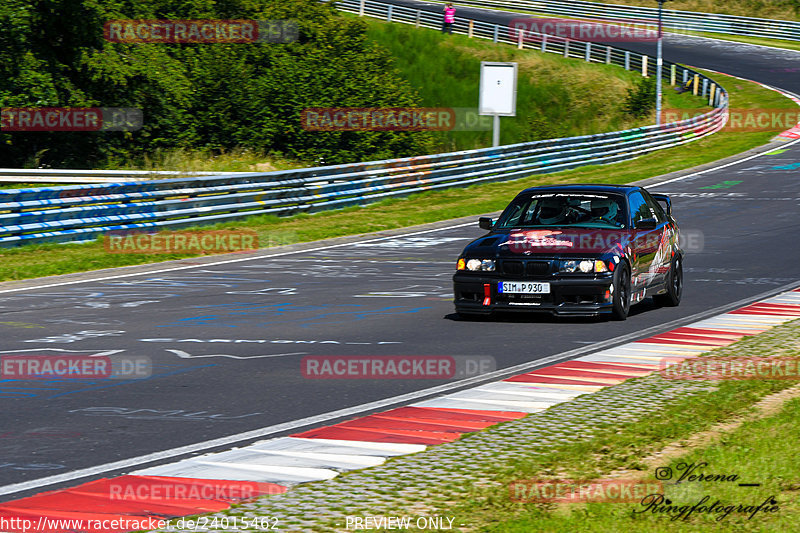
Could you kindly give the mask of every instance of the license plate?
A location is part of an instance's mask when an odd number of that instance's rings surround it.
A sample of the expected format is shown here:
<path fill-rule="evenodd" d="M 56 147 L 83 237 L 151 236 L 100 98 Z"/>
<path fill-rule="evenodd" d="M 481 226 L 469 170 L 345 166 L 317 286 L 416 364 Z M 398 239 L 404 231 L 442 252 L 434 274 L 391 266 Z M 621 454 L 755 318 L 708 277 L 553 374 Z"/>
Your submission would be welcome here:
<path fill-rule="evenodd" d="M 505 294 L 550 294 L 550 283 L 525 282 L 498 282 L 498 293 Z"/>

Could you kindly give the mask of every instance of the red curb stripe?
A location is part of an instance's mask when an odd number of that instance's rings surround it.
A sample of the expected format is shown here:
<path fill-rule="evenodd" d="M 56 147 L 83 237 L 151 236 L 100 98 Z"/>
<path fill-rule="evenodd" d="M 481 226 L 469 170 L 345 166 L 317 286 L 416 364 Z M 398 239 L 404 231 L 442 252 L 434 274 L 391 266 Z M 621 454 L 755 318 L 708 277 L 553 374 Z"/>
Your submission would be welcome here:
<path fill-rule="evenodd" d="M 55 520 L 104 521 L 107 525 L 109 520 L 130 521 L 136 520 L 143 524 L 150 518 L 159 519 L 172 518 L 225 510 L 235 503 L 264 495 L 286 492 L 286 487 L 270 483 L 150 476 L 122 476 L 117 478 L 96 480 L 72 488 L 44 493 L 29 497 L 0 504 L 0 517 L 11 518 L 32 519 L 34 524 L 39 523 L 39 517 Z M 114 529 L 105 526 L 101 531 L 136 531 L 145 527 L 133 527 Z M 76 531 L 75 528 L 56 529 L 51 522 L 45 531 Z"/>
<path fill-rule="evenodd" d="M 522 418 L 527 415 L 524 413 L 504 411 L 481 411 L 475 410 L 408 406 L 390 410 L 380 414 L 387 416 L 416 418 L 419 419 L 431 419 L 433 420 L 440 419 L 474 421 L 478 422 L 483 421 L 491 421 L 502 422 Z"/>
<path fill-rule="evenodd" d="M 748 311 L 783 312 L 793 314 L 800 314 L 800 305 L 792 304 L 766 304 L 757 303 L 730 312 L 733 313 L 738 313 L 744 311 Z"/>
<path fill-rule="evenodd" d="M 188 478 L 164 476 L 142 476 L 128 475 L 116 478 L 96 480 L 68 490 L 88 494 L 112 494 L 112 488 L 123 484 L 130 489 L 121 489 L 122 491 L 141 490 L 138 486 L 157 486 L 165 491 L 169 490 L 176 494 L 213 496 L 213 498 L 206 497 L 200 498 L 178 497 L 175 501 L 216 501 L 230 503 L 237 503 L 242 500 L 264 495 L 285 493 L 287 488 L 277 484 L 265 482 Z M 118 487 L 113 491 L 120 491 Z"/>
<path fill-rule="evenodd" d="M 149 499 L 139 500 L 130 497 L 126 498 L 121 494 L 115 497 L 107 495 L 89 494 L 81 494 L 72 489 L 39 495 L 3 504 L 0 509 L 6 508 L 15 511 L 24 510 L 32 512 L 42 511 L 47 513 L 81 509 L 86 509 L 98 514 L 109 514 L 142 516 L 153 515 L 165 517 L 174 517 L 195 514 L 199 512 L 215 512 L 227 509 L 229 504 L 221 502 L 205 502 L 200 500 L 196 506 L 186 503 L 182 505 L 170 505 L 165 502 L 157 502 Z"/>
<path fill-rule="evenodd" d="M 148 519 L 148 514 L 146 511 L 140 514 L 128 513 L 103 513 L 86 510 L 45 509 L 18 507 L 12 505 L 7 505 L 0 508 L 0 512 L 11 513 L 12 515 L 20 515 L 41 516 L 56 519 L 65 519 L 82 520 L 86 521 L 93 520 L 126 519 L 130 520 L 139 519 Z M 173 518 L 171 515 L 159 515 L 155 513 L 150 513 L 149 516 L 160 519 Z"/>
<path fill-rule="evenodd" d="M 384 414 L 376 415 L 374 418 L 382 420 L 390 420 L 395 423 L 400 422 L 412 422 L 416 424 L 428 424 L 440 427 L 442 431 L 449 431 L 448 428 L 463 432 L 471 432 L 480 430 L 498 423 L 497 421 L 474 421 L 443 419 L 417 419 L 413 418 L 388 416 Z"/>
<path fill-rule="evenodd" d="M 737 339 L 723 338 L 718 336 L 706 335 L 695 335 L 683 333 L 666 332 L 652 336 L 651 338 L 657 338 L 675 340 L 697 341 L 720 342 L 724 342 L 731 343 L 735 342 L 741 338 L 741 336 Z M 733 336 L 732 334 L 727 337 Z"/>
<path fill-rule="evenodd" d="M 781 311 L 763 310 L 737 310 L 729 312 L 729 314 L 744 315 L 752 315 L 789 317 L 800 316 L 800 312 Z"/>
<path fill-rule="evenodd" d="M 800 308 L 792 308 L 770 307 L 752 307 L 730 312 L 735 313 L 746 312 L 750 314 L 760 314 L 779 313 L 784 314 L 790 316 L 800 315 Z"/>
<path fill-rule="evenodd" d="M 569 361 L 556 365 L 562 368 L 582 369 L 613 370 L 640 371 L 645 371 L 651 368 L 658 365 L 658 363 L 651 364 L 639 363 L 627 363 L 605 362 L 573 361 Z"/>
<path fill-rule="evenodd" d="M 666 338 L 655 336 L 635 341 L 637 343 L 662 344 L 667 344 L 685 346 L 698 346 L 703 348 L 713 346 L 723 346 L 717 342 L 701 341 L 691 341 Z"/>
<path fill-rule="evenodd" d="M 573 361 L 566 361 L 552 366 L 539 369 L 544 371 L 551 370 L 568 370 L 588 372 L 595 372 L 599 374 L 603 374 L 610 371 L 629 372 L 641 372 L 643 368 L 625 363 L 593 362 Z"/>
<path fill-rule="evenodd" d="M 659 341 L 675 341 L 689 345 L 696 344 L 701 344 L 713 346 L 726 346 L 736 342 L 740 339 L 730 339 L 710 338 L 692 337 L 664 334 L 666 335 L 659 335 L 649 338 L 651 339 L 655 339 Z"/>
<path fill-rule="evenodd" d="M 600 386 L 604 387 L 609 385 L 609 383 L 604 383 L 585 380 L 569 380 L 530 374 L 523 374 L 521 375 L 512 377 L 503 381 L 514 382 L 539 383 L 551 384 L 572 385 Z"/>
<path fill-rule="evenodd" d="M 429 421 L 425 422 L 399 418 L 385 417 L 373 415 L 337 424 L 331 427 L 346 428 L 356 428 L 361 429 L 365 428 L 376 429 L 419 431 L 427 431 L 451 433 L 454 432 L 461 433 L 474 431 L 486 427 L 487 423 L 480 424 L 480 427 L 471 427 L 462 421 L 461 423 L 457 422 L 446 423 Z M 487 425 L 492 425 L 495 423 L 491 422 Z"/>
<path fill-rule="evenodd" d="M 750 331 L 746 332 L 737 330 L 736 331 L 720 329 L 698 328 L 688 327 L 680 327 L 668 333 L 682 333 L 695 335 L 699 334 L 700 335 L 706 334 L 709 336 L 749 336 L 756 334 Z"/>
<path fill-rule="evenodd" d="M 562 368 L 558 368 L 554 366 L 538 370 L 530 373 L 531 375 L 551 377 L 568 377 L 591 378 L 595 378 L 608 380 L 612 379 L 625 380 L 634 376 L 623 374 L 603 373 L 585 370 L 581 370 Z"/>
<path fill-rule="evenodd" d="M 800 304 L 773 303 L 763 302 L 756 302 L 740 309 L 755 308 L 768 308 L 766 307 L 791 309 L 800 310 Z"/>
<path fill-rule="evenodd" d="M 312 438 L 355 441 L 412 444 L 433 445 L 456 440 L 460 434 L 438 432 L 416 431 L 403 432 L 398 430 L 394 431 L 354 428 L 323 427 L 290 436 L 300 438 Z"/>
<path fill-rule="evenodd" d="M 353 426 L 346 429 L 378 434 L 386 434 L 411 439 L 419 437 L 435 440 L 439 443 L 450 442 L 459 438 L 464 432 L 453 432 L 439 431 L 423 430 L 395 428 L 379 428 L 361 427 Z"/>
<path fill-rule="evenodd" d="M 9 533 L 33 533 L 33 529 L 23 529 L 17 520 L 29 520 L 34 527 L 41 523 L 42 527 L 42 533 L 73 533 L 77 532 L 110 533 L 120 533 L 136 530 L 109 527 L 112 522 L 106 522 L 106 526 L 100 529 L 86 527 L 79 529 L 72 527 L 56 527 L 57 522 L 63 524 L 62 520 L 71 520 L 84 523 L 89 526 L 98 524 L 103 525 L 103 521 L 116 521 L 118 525 L 124 521 L 136 520 L 141 524 L 146 524 L 150 517 L 144 516 L 101 514 L 95 514 L 77 511 L 73 512 L 43 513 L 8 510 L 0 507 L 0 519 L 5 519 L 8 525 L 19 524 L 19 527 L 7 527 L 2 530 Z M 153 520 L 157 521 L 161 519 L 154 516 Z"/>

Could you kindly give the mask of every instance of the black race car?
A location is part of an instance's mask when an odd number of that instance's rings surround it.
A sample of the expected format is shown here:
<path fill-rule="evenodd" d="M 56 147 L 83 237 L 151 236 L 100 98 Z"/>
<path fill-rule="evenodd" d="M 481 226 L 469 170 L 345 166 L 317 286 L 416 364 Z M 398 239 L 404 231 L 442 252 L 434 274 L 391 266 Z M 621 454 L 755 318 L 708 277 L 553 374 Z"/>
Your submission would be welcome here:
<path fill-rule="evenodd" d="M 466 246 L 457 261 L 457 271 L 453 278 L 455 309 L 461 315 L 489 314 L 495 311 L 541 311 L 561 315 L 589 315 L 610 314 L 614 319 L 625 320 L 631 306 L 651 295 L 659 305 L 676 306 L 681 301 L 683 252 L 679 245 L 677 225 L 671 214 L 671 201 L 666 195 L 652 194 L 639 186 L 585 185 L 531 187 L 519 193 L 496 221 L 482 217 L 478 226 L 491 232 Z"/>

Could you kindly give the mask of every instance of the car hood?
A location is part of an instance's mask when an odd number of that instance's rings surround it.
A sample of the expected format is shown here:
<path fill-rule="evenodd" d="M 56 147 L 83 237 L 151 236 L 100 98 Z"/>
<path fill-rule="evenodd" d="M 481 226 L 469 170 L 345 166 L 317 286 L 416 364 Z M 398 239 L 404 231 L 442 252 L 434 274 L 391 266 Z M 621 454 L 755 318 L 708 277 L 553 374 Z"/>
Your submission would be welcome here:
<path fill-rule="evenodd" d="M 465 249 L 465 253 L 470 255 L 487 254 L 502 256 L 523 256 L 537 254 L 553 255 L 558 254 L 603 254 L 615 252 L 622 252 L 628 248 L 631 241 L 635 236 L 632 230 L 569 228 L 560 228 L 558 229 L 517 229 L 506 232 L 493 232 L 470 243 Z"/>

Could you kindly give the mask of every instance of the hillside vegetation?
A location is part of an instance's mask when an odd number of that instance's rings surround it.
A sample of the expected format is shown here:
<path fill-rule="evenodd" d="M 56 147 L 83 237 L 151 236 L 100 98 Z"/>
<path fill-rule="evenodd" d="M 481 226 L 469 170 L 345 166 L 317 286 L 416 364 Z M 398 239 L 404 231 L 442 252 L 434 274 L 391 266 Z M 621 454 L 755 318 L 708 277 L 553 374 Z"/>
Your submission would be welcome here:
<path fill-rule="evenodd" d="M 778 19 L 785 20 L 800 20 L 800 0 L 728 0 L 724 1 L 712 0 L 670 0 L 663 5 L 667 9 L 725 14 L 749 17 Z M 600 3 L 652 7 L 657 7 L 657 3 L 653 0 L 586 0 Z"/>
<path fill-rule="evenodd" d="M 412 88 L 393 71 L 389 54 L 366 39 L 364 23 L 340 16 L 330 5 L 313 0 L 196 0 L 189 2 L 174 0 L 4 0 L 0 5 L 0 107 L 117 107 L 142 109 L 145 127 L 136 132 L 0 132 L 0 160 L 3 166 L 93 167 L 140 160 L 159 150 L 190 149 L 214 153 L 238 147 L 281 154 L 299 160 L 351 161 L 415 155 L 431 150 L 429 134 L 416 132 L 307 132 L 300 127 L 299 113 L 308 106 L 410 106 L 419 103 Z M 288 43 L 145 44 L 108 42 L 102 35 L 105 22 L 122 19 L 211 19 L 296 20 L 300 38 Z"/>
<path fill-rule="evenodd" d="M 301 126 L 301 111 L 314 107 L 477 107 L 480 60 L 517 61 L 520 66 L 517 117 L 502 118 L 502 144 L 617 130 L 652 123 L 652 117 L 626 113 L 626 98 L 641 82 L 640 75 L 611 66 L 595 64 L 454 35 L 344 15 L 315 0 L 276 0 L 267 4 L 254 0 L 200 0 L 190 3 L 173 0 L 7 0 L 0 5 L 0 107 L 114 107 L 142 109 L 144 117 L 142 130 L 129 132 L 0 132 L 0 162 L 6 167 L 101 168 L 156 168 L 186 170 L 259 170 L 393 158 L 490 146 L 491 131 L 420 132 L 396 131 L 305 131 Z M 150 44 L 109 42 L 103 35 L 104 24 L 121 19 L 212 19 L 295 20 L 300 28 L 297 41 L 285 43 Z M 697 98 L 668 94 L 667 107 L 699 107 L 703 103 Z"/>
<path fill-rule="evenodd" d="M 447 35 L 402 24 L 391 24 L 368 19 L 368 37 L 390 51 L 399 72 L 418 92 L 422 105 L 432 107 L 477 108 L 479 95 L 480 61 L 516 61 L 519 66 L 517 94 L 517 117 L 501 117 L 501 145 L 551 138 L 591 134 L 626 129 L 655 123 L 654 114 L 647 112 L 637 118 L 626 110 L 628 94 L 635 91 L 643 79 L 639 73 L 627 71 L 617 66 L 585 62 L 580 59 L 565 59 L 559 55 L 531 50 L 519 50 L 512 46 L 458 35 Z M 434 132 L 437 151 L 472 149 L 491 145 L 491 131 Z M 697 108 L 704 106 L 704 98 L 675 94 L 665 83 L 665 108 Z"/>

